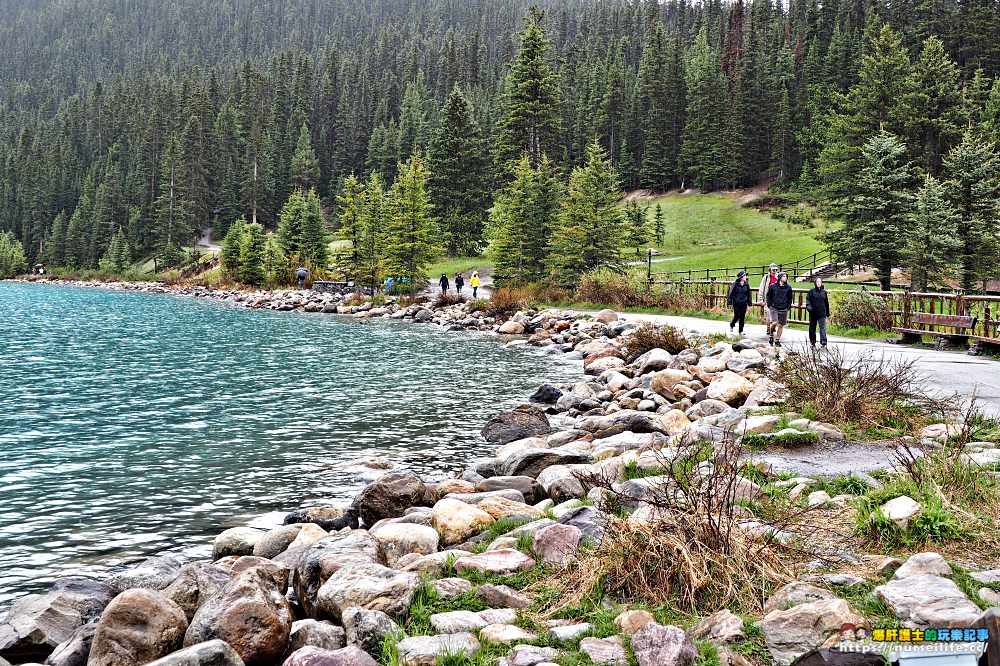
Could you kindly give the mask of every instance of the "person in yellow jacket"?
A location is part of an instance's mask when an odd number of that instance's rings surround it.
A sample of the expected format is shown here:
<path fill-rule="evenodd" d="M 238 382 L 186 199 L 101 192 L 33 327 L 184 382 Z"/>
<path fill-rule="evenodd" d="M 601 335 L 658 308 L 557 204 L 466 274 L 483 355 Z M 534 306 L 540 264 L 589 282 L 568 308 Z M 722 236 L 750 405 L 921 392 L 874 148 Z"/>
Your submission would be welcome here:
<path fill-rule="evenodd" d="M 471 276 L 469 284 L 472 289 L 473 294 L 473 298 L 477 298 L 477 290 L 480 285 L 480 278 L 478 272 L 474 271 Z"/>

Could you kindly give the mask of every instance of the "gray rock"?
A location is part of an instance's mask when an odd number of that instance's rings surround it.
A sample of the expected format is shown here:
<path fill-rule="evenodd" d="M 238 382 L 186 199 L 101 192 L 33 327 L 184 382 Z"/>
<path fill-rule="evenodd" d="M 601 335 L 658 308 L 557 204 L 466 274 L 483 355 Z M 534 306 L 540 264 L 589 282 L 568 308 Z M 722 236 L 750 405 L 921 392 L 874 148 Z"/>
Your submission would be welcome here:
<path fill-rule="evenodd" d="M 333 506 L 317 506 L 299 509 L 288 514 L 284 519 L 284 524 L 313 523 L 328 531 L 337 531 L 345 527 L 358 528 L 358 516 L 348 508 Z"/>
<path fill-rule="evenodd" d="M 13 658 L 17 661 L 40 661 L 50 654 L 55 647 L 68 640 L 78 628 L 97 619 L 119 591 L 113 586 L 86 578 L 68 578 L 56 582 L 45 594 L 25 597 L 14 603 L 7 613 L 4 624 L 0 624 L 0 657 Z"/>
<path fill-rule="evenodd" d="M 525 595 L 510 587 L 505 585 L 496 585 L 485 583 L 479 587 L 476 594 L 488 604 L 492 606 L 507 607 L 517 609 L 529 608 L 532 604 L 531 599 Z"/>
<path fill-rule="evenodd" d="M 283 666 L 379 666 L 377 662 L 368 654 L 356 647 L 352 646 L 335 650 L 331 650 L 313 646 L 306 646 L 295 651 L 288 657 Z"/>
<path fill-rule="evenodd" d="M 386 559 L 380 542 L 366 530 L 353 530 L 348 532 L 333 534 L 318 541 L 309 547 L 299 564 L 294 577 L 294 587 L 297 598 L 307 617 L 316 618 L 316 599 L 320 588 L 330 576 L 344 566 L 362 563 L 386 564 Z"/>
<path fill-rule="evenodd" d="M 471 582 L 462 578 L 445 578 L 434 581 L 433 585 L 438 594 L 442 599 L 449 600 L 460 596 L 473 590 L 473 586 Z"/>
<path fill-rule="evenodd" d="M 380 656 L 383 642 L 387 635 L 401 636 L 402 632 L 397 624 L 384 612 L 357 607 L 349 607 L 342 612 L 342 620 L 348 644 L 356 646 L 373 656 Z"/>
<path fill-rule="evenodd" d="M 829 591 L 801 581 L 794 581 L 787 584 L 778 590 L 765 602 L 764 609 L 765 614 L 775 610 L 786 610 L 797 605 L 819 601 L 837 599 L 836 595 Z"/>
<path fill-rule="evenodd" d="M 135 588 L 141 588 L 159 590 L 174 577 L 182 566 L 183 562 L 180 558 L 172 556 L 158 556 L 149 558 L 140 563 L 110 577 L 107 582 L 122 591 Z"/>
<path fill-rule="evenodd" d="M 359 607 L 381 611 L 392 617 L 400 618 L 404 616 L 409 608 L 413 595 L 421 583 L 421 578 L 417 574 L 395 570 L 376 563 L 350 565 L 342 568 L 333 574 L 321 587 L 317 596 L 317 607 L 320 613 L 336 621 L 341 621 L 344 610 L 351 607 Z"/>
<path fill-rule="evenodd" d="M 92 641 L 88 666 L 133 666 L 155 661 L 181 648 L 188 622 L 181 608 L 161 594 L 147 589 L 138 588 L 125 591 L 112 600 L 101 616 Z"/>
<path fill-rule="evenodd" d="M 257 542 L 262 538 L 264 531 L 255 528 L 245 527 L 235 527 L 224 531 L 215 538 L 213 549 L 213 561 L 229 556 L 234 556 L 252 555 Z"/>
<path fill-rule="evenodd" d="M 433 504 L 433 498 L 428 497 L 427 487 L 417 475 L 411 472 L 389 472 L 367 486 L 356 496 L 352 507 L 366 525 L 371 526 L 383 519 L 402 516 L 408 508 L 415 506 L 428 506 Z"/>
<path fill-rule="evenodd" d="M 621 636 L 613 636 L 606 638 L 587 637 L 581 640 L 579 648 L 581 652 L 585 653 L 594 664 L 609 666 L 626 666 L 628 662 L 627 656 Z"/>
<path fill-rule="evenodd" d="M 45 659 L 45 664 L 49 666 L 86 666 L 91 649 L 94 634 L 97 627 L 97 621 L 78 627 L 68 639 L 56 647 L 54 651 Z"/>
<path fill-rule="evenodd" d="M 563 525 L 569 525 L 579 528 L 583 534 L 583 543 L 598 544 L 603 540 L 604 531 L 608 521 L 608 516 L 594 507 L 584 506 L 566 512 L 558 519 L 557 523 Z"/>
<path fill-rule="evenodd" d="M 672 625 L 663 626 L 653 622 L 646 624 L 634 634 L 631 640 L 631 645 L 639 666 L 690 666 L 697 659 L 698 651 L 694 644 L 684 631 Z"/>
<path fill-rule="evenodd" d="M 507 658 L 507 662 L 508 666 L 538 666 L 546 662 L 553 662 L 558 659 L 561 654 L 558 649 L 524 644 L 514 646 Z"/>
<path fill-rule="evenodd" d="M 764 632 L 766 644 L 776 663 L 786 666 L 798 657 L 812 649 L 820 647 L 838 633 L 844 623 L 856 624 L 862 622 L 864 618 L 857 613 L 842 599 L 834 598 L 799 604 L 786 610 L 773 610 L 755 624 Z"/>
<path fill-rule="evenodd" d="M 591 462 L 591 456 L 584 451 L 560 449 L 523 449 L 506 458 L 501 464 L 501 470 L 504 475 L 537 477 L 546 468 L 556 465 L 582 464 Z"/>
<path fill-rule="evenodd" d="M 548 637 L 553 640 L 562 641 L 571 641 L 576 639 L 585 634 L 594 630 L 594 626 L 589 623 L 578 623 L 576 624 L 564 625 L 551 627 L 548 633 Z"/>
<path fill-rule="evenodd" d="M 164 595 L 182 608 L 189 622 L 203 602 L 220 591 L 231 578 L 232 574 L 218 567 L 206 562 L 197 562 L 182 567 L 168 584 L 161 590 Z"/>
<path fill-rule="evenodd" d="M 557 523 L 541 529 L 533 537 L 532 550 L 541 563 L 548 566 L 564 567 L 576 560 L 576 555 L 584 535 L 581 529 L 573 525 Z"/>
<path fill-rule="evenodd" d="M 971 626 L 981 614 L 981 610 L 961 590 L 952 580 L 930 573 L 908 575 L 902 579 L 894 579 L 885 584 L 875 588 L 874 595 L 886 603 L 893 612 L 906 626 L 922 628 L 934 626 L 949 627 Z"/>
<path fill-rule="evenodd" d="M 499 414 L 491 419 L 482 430 L 482 435 L 488 442 L 502 445 L 514 441 L 530 437 L 542 436 L 552 432 L 548 419 L 543 411 L 531 405 L 523 405 L 513 410 Z"/>
<path fill-rule="evenodd" d="M 909 557 L 896 571 L 893 578 L 899 580 L 912 576 L 925 574 L 940 575 L 947 575 L 952 573 L 952 569 L 940 554 L 933 552 L 922 552 Z"/>
<path fill-rule="evenodd" d="M 257 557 L 267 558 L 269 559 L 275 557 L 286 550 L 293 541 L 298 537 L 299 533 L 302 528 L 302 524 L 290 524 L 281 526 L 266 532 L 256 543 L 252 554 Z"/>
<path fill-rule="evenodd" d="M 990 570 L 969 573 L 971 578 L 981 583 L 990 584 L 1000 583 L 1000 569 L 994 569 Z"/>
<path fill-rule="evenodd" d="M 745 631 L 742 619 L 727 609 L 723 609 L 700 621 L 689 633 L 693 639 L 708 640 L 717 643 L 737 642 L 745 638 Z"/>
<path fill-rule="evenodd" d="M 296 621 L 292 623 L 286 655 L 290 654 L 301 648 L 309 646 L 330 650 L 337 650 L 346 646 L 346 633 L 344 628 L 329 622 L 307 619 Z"/>
<path fill-rule="evenodd" d="M 525 502 L 534 505 L 545 498 L 545 490 L 537 480 L 529 476 L 495 476 L 490 478 L 486 478 L 476 484 L 476 490 L 480 492 L 487 492 L 501 490 L 515 490 L 521 493 Z"/>
<path fill-rule="evenodd" d="M 444 653 L 455 656 L 464 655 L 469 658 L 479 650 L 480 644 L 477 638 L 471 633 L 459 633 L 433 636 L 419 636 L 407 638 L 399 642 L 397 646 L 402 666 L 430 666 L 436 663 L 439 654 Z"/>
<path fill-rule="evenodd" d="M 146 666 L 244 666 L 244 662 L 232 647 L 226 642 L 217 639 L 195 645 L 179 650 L 151 663 Z"/>
<path fill-rule="evenodd" d="M 279 590 L 277 580 L 263 569 L 255 568 L 239 574 L 227 583 L 220 592 L 203 603 L 192 620 L 184 638 L 185 645 L 190 646 L 215 639 L 221 639 L 230 644 L 248 666 L 263 666 L 273 662 L 283 655 L 289 638 L 293 618 L 291 608 L 283 593 Z"/>
<path fill-rule="evenodd" d="M 531 402 L 546 404 L 555 404 L 562 395 L 562 391 L 551 384 L 542 384 L 529 398 Z"/>

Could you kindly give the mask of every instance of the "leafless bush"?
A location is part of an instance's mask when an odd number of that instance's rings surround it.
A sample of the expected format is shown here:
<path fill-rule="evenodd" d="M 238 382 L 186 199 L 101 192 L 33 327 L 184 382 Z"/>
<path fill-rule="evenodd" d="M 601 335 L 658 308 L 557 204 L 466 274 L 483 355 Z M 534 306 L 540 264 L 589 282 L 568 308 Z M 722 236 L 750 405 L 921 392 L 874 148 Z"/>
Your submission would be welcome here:
<path fill-rule="evenodd" d="M 532 301 L 532 295 L 530 290 L 526 288 L 508 287 L 503 287 L 494 291 L 485 310 L 487 315 L 500 319 L 509 317 L 518 311 L 530 308 Z"/>
<path fill-rule="evenodd" d="M 908 430 L 928 414 L 945 414 L 953 409 L 954 399 L 934 395 L 926 388 L 928 381 L 915 367 L 915 362 L 877 357 L 869 353 L 848 360 L 841 348 L 833 347 L 827 353 L 818 354 L 807 348 L 786 355 L 778 366 L 774 378 L 789 389 L 789 406 L 800 410 L 808 406 L 815 409 L 823 420 L 844 423 L 854 423 L 867 427 L 887 425 Z"/>
<path fill-rule="evenodd" d="M 834 322 L 846 328 L 873 328 L 880 331 L 889 331 L 893 324 L 892 315 L 883 299 L 877 295 L 862 291 L 836 292 L 832 293 L 833 299 Z"/>
<path fill-rule="evenodd" d="M 643 354 L 653 349 L 660 348 L 672 354 L 677 354 L 693 345 L 689 342 L 682 332 L 672 326 L 666 325 L 658 326 L 648 322 L 644 322 L 630 332 L 625 343 L 626 351 L 626 360 L 630 363 Z"/>
<path fill-rule="evenodd" d="M 636 275 L 618 273 L 610 271 L 595 271 L 582 276 L 577 292 L 577 298 L 581 301 L 589 303 L 597 303 L 611 305 L 618 307 L 652 307 L 656 305 L 656 298 L 650 291 L 644 280 L 639 279 Z"/>
<path fill-rule="evenodd" d="M 403 307 L 408 307 L 412 305 L 423 304 L 428 302 L 427 296 L 420 294 L 405 294 L 399 297 L 398 304 Z"/>
<path fill-rule="evenodd" d="M 433 302 L 434 307 L 438 308 L 450 306 L 466 302 L 467 300 L 465 296 L 458 294 L 454 294 L 446 292 L 440 292 Z"/>

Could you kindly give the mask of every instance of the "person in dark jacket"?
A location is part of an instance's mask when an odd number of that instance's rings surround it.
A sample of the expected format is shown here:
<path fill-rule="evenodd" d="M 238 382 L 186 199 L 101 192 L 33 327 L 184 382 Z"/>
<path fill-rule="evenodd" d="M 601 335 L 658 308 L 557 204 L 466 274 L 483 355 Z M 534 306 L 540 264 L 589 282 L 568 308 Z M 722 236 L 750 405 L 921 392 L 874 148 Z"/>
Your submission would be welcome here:
<path fill-rule="evenodd" d="M 819 329 L 821 345 L 824 349 L 827 345 L 827 334 L 826 330 L 827 320 L 831 315 L 828 293 L 823 284 L 822 278 L 817 277 L 814 282 L 814 286 L 808 293 L 806 299 L 806 306 L 809 316 L 809 337 L 810 343 L 815 349 L 817 340 L 817 326 Z"/>
<path fill-rule="evenodd" d="M 442 294 L 447 293 L 448 289 L 449 291 L 450 284 L 446 273 L 442 273 L 442 274 L 439 280 L 439 286 Z"/>
<path fill-rule="evenodd" d="M 454 278 L 454 282 L 456 290 L 456 293 L 461 294 L 465 283 L 464 278 L 461 272 L 456 272 Z"/>
<path fill-rule="evenodd" d="M 741 337 L 744 333 L 745 317 L 747 309 L 752 301 L 752 294 L 751 289 L 748 283 L 748 274 L 744 271 L 740 271 L 735 282 L 731 286 L 728 297 L 728 304 L 733 308 L 734 316 L 730 323 L 730 333 L 733 333 L 737 322 L 739 325 L 738 333 Z"/>
<path fill-rule="evenodd" d="M 308 275 L 308 270 L 304 267 L 299 267 L 296 272 L 297 279 L 299 289 L 304 287 L 305 280 Z"/>
<path fill-rule="evenodd" d="M 778 280 L 767 289 L 766 302 L 770 316 L 769 333 L 769 341 L 772 346 L 782 346 L 780 341 L 784 327 L 787 323 L 787 315 L 792 306 L 793 292 L 788 282 L 787 272 L 779 272 L 777 276 Z"/>

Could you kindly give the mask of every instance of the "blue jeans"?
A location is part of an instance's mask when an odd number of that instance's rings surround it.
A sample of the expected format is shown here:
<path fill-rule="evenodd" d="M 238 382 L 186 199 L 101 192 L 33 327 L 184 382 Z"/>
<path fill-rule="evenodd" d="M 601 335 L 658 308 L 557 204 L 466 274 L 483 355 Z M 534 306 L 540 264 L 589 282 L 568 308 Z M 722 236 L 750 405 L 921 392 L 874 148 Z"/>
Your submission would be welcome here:
<path fill-rule="evenodd" d="M 826 329 L 827 321 L 827 317 L 815 318 L 810 315 L 809 320 L 809 336 L 810 344 L 815 345 L 816 343 L 816 337 L 817 325 L 819 329 L 820 341 L 823 346 L 827 345 L 827 334 Z"/>

